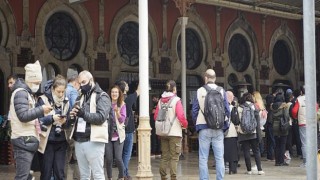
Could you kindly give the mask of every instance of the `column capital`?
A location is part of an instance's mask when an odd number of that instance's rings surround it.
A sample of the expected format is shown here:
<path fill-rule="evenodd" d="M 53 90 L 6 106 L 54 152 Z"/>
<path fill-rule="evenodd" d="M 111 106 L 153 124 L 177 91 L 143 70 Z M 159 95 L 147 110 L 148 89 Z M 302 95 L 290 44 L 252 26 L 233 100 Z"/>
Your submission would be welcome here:
<path fill-rule="evenodd" d="M 189 10 L 191 5 L 196 2 L 194 1 L 196 0 L 174 0 L 175 3 L 177 8 L 179 9 L 180 13 L 180 15 L 184 17 L 185 15 L 186 17 L 187 10 Z"/>

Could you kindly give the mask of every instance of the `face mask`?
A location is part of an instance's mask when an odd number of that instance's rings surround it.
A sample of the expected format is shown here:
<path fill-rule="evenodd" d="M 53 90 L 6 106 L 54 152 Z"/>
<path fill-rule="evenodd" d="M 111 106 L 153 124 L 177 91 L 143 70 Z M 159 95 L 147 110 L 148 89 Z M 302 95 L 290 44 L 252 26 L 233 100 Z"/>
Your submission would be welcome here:
<path fill-rule="evenodd" d="M 86 85 L 80 86 L 81 91 L 83 94 L 87 94 L 91 89 L 91 85 L 89 81 Z"/>
<path fill-rule="evenodd" d="M 39 87 L 40 85 L 33 84 L 32 83 L 30 88 L 33 93 L 36 93 L 39 89 Z"/>

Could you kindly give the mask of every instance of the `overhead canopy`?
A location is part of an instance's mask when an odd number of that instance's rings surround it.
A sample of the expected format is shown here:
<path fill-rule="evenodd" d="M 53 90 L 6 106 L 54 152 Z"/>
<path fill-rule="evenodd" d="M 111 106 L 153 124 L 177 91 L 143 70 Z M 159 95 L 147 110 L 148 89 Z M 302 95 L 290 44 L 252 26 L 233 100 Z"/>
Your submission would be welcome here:
<path fill-rule="evenodd" d="M 206 4 L 211 5 L 209 4 L 218 6 L 231 8 L 246 11 L 274 16 L 286 18 L 291 19 L 302 19 L 303 6 L 301 5 L 303 4 L 302 0 L 196 0 L 196 3 Z M 320 0 L 315 0 L 315 13 L 316 21 L 320 21 Z"/>

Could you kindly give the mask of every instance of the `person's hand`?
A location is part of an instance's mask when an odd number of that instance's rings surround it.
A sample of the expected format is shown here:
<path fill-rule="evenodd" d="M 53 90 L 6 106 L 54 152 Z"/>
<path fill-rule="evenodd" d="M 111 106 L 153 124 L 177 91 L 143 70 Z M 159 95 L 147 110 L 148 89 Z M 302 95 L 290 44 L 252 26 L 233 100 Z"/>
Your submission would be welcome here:
<path fill-rule="evenodd" d="M 66 117 L 62 117 L 58 114 L 54 115 L 53 116 L 53 121 L 54 119 L 53 125 L 61 125 L 65 123 L 66 121 Z"/>
<path fill-rule="evenodd" d="M 44 109 L 44 114 L 47 114 L 51 112 L 53 108 L 49 105 L 42 105 L 43 111 Z"/>
<path fill-rule="evenodd" d="M 78 117 L 82 117 L 83 118 L 85 113 L 83 108 L 77 108 L 77 115 Z"/>
<path fill-rule="evenodd" d="M 70 118 L 74 118 L 77 114 L 78 110 L 77 108 L 73 108 L 70 112 Z"/>

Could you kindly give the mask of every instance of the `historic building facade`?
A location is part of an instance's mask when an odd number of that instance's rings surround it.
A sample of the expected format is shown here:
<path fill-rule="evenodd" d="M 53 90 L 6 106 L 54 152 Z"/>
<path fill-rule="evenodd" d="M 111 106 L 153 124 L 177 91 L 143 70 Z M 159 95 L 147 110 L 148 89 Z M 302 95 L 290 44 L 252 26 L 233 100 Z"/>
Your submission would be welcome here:
<path fill-rule="evenodd" d="M 92 72 L 97 82 L 106 90 L 118 79 L 124 79 L 131 83 L 138 81 L 139 47 L 138 31 L 139 29 L 137 0 L 88 0 L 83 2 L 70 4 L 68 0 L 0 0 L 0 110 L 0 114 L 4 114 L 7 110 L 9 92 L 5 81 L 7 76 L 14 73 L 23 77 L 25 64 L 39 59 L 43 68 L 44 80 L 52 79 L 57 73 L 67 76 L 85 69 Z M 237 82 L 245 81 L 251 84 L 251 90 L 259 90 L 263 94 L 269 94 L 271 85 L 281 82 L 296 88 L 303 84 L 303 37 L 302 20 L 294 20 L 290 18 L 282 18 L 232 9 L 195 3 L 191 6 L 187 13 L 188 19 L 186 30 L 187 88 L 188 101 L 191 102 L 194 92 L 202 83 L 202 74 L 209 66 L 217 72 L 217 82 L 227 89 L 236 88 Z M 179 10 L 174 2 L 170 0 L 151 0 L 149 4 L 149 68 L 152 93 L 158 93 L 162 91 L 161 86 L 166 79 L 173 79 L 179 82 L 181 73 L 180 48 L 181 40 L 180 33 L 181 25 L 179 19 L 180 15 Z M 317 64 L 319 68 L 319 59 Z"/>

